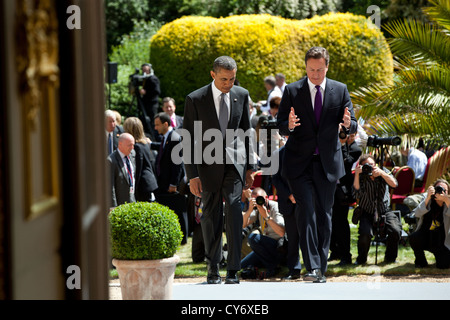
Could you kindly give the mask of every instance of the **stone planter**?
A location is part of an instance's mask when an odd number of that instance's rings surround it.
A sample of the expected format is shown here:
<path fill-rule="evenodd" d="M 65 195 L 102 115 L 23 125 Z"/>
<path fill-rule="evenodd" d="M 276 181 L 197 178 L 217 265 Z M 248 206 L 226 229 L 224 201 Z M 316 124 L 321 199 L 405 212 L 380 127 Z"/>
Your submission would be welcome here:
<path fill-rule="evenodd" d="M 122 296 L 122 300 L 170 300 L 172 297 L 172 287 L 176 265 L 181 259 L 175 254 L 173 257 L 159 260 L 123 260 L 113 259 L 113 264 L 118 271 Z"/>

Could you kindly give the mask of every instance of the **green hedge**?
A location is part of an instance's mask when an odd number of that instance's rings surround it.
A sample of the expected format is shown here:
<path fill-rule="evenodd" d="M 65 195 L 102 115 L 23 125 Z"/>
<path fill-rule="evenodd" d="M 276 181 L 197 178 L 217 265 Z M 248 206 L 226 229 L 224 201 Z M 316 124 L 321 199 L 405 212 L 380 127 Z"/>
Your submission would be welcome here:
<path fill-rule="evenodd" d="M 304 57 L 307 50 L 313 46 L 324 46 L 330 53 L 330 67 L 328 73 L 329 77 L 346 83 L 350 91 L 380 80 L 392 79 L 393 73 L 392 55 L 382 32 L 364 17 L 351 14 L 338 13 L 319 16 L 306 20 L 290 20 L 268 15 L 241 15 L 218 19 L 209 17 L 184 17 L 163 26 L 151 39 L 151 62 L 161 82 L 161 88 L 164 96 L 173 96 L 177 102 L 177 112 L 182 111 L 185 96 L 194 90 L 212 81 L 209 73 L 215 58 L 221 55 L 230 55 L 237 61 L 238 67 L 237 77 L 241 85 L 249 90 L 253 101 L 267 99 L 267 94 L 263 85 L 264 77 L 281 72 L 285 74 L 288 82 L 294 82 L 305 75 Z"/>
<path fill-rule="evenodd" d="M 124 204 L 117 207 L 109 214 L 109 218 L 111 234 L 111 249 L 113 258 L 124 260 L 154 260 L 172 257 L 180 245 L 183 236 L 177 216 L 174 211 L 165 206 L 155 202 L 151 203 L 145 202 L 138 202 Z"/>

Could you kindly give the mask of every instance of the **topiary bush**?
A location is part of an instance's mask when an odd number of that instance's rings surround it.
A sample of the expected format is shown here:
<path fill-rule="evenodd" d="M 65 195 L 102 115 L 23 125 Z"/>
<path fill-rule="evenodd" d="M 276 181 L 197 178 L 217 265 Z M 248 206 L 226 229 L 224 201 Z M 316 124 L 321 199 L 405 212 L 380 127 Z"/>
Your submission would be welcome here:
<path fill-rule="evenodd" d="M 110 212 L 109 216 L 112 257 L 121 260 L 154 260 L 168 258 L 173 256 L 180 245 L 183 236 L 177 216 L 174 211 L 158 203 L 137 202 L 120 205 Z"/>
<path fill-rule="evenodd" d="M 199 17 L 190 16 L 181 18 L 163 26 L 151 39 L 151 62 L 161 82 L 161 88 L 163 96 L 173 96 L 177 102 L 177 112 L 182 112 L 185 97 L 192 91 L 212 81 L 209 71 L 215 58 L 221 55 L 228 55 L 234 58 L 238 65 L 237 77 L 241 85 L 248 89 L 253 100 L 265 100 L 268 96 L 263 84 L 264 77 L 280 72 L 285 74 L 288 83 L 296 81 L 305 75 L 304 57 L 308 49 L 314 46 L 323 46 L 330 52 L 329 77 L 347 84 L 350 91 L 373 82 L 393 78 L 393 66 L 392 55 L 382 32 L 365 17 L 351 14 L 335 13 L 304 20 L 290 20 L 268 15 L 240 15 L 223 18 Z"/>

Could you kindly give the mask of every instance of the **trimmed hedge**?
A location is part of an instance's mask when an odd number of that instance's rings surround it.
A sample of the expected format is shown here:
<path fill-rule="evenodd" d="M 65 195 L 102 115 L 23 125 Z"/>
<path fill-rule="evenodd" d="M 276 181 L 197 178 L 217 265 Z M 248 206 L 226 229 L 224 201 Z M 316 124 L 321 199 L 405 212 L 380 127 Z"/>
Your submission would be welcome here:
<path fill-rule="evenodd" d="M 112 257 L 116 259 L 125 260 L 155 260 L 172 257 L 176 252 L 181 242 L 183 236 L 177 216 L 174 211 L 165 206 L 155 202 L 151 203 L 145 202 L 136 202 L 123 204 L 115 208 L 109 215 Z"/>
<path fill-rule="evenodd" d="M 264 77 L 280 72 L 285 74 L 288 83 L 296 81 L 305 75 L 304 55 L 311 46 L 323 46 L 330 52 L 330 59 L 328 77 L 346 83 L 350 91 L 380 80 L 393 79 L 393 59 L 387 43 L 381 31 L 364 17 L 346 13 L 334 13 L 305 20 L 290 20 L 268 15 L 240 15 L 223 18 L 199 17 L 190 16 L 181 18 L 163 26 L 151 39 L 151 62 L 160 81 L 163 95 L 174 97 L 177 102 L 177 112 L 182 112 L 185 96 L 194 90 L 212 81 L 209 71 L 215 58 L 222 55 L 228 55 L 234 58 L 238 65 L 237 77 L 243 87 L 248 89 L 254 101 L 267 99 L 267 95 L 263 83 Z"/>

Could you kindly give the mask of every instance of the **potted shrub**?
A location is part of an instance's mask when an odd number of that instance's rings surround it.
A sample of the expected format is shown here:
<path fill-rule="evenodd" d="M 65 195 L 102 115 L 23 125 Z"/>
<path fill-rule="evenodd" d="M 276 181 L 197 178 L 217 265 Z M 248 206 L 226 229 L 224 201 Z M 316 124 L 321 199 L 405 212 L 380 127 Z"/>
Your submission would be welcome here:
<path fill-rule="evenodd" d="M 123 300 L 160 300 L 171 299 L 172 293 L 172 286 L 176 264 L 179 262 L 179 257 L 174 254 L 179 247 L 183 236 L 176 214 L 167 207 L 157 203 L 137 202 L 118 206 L 109 213 L 111 245 L 113 264 L 118 272 Z"/>

